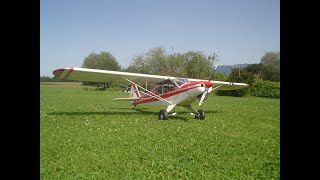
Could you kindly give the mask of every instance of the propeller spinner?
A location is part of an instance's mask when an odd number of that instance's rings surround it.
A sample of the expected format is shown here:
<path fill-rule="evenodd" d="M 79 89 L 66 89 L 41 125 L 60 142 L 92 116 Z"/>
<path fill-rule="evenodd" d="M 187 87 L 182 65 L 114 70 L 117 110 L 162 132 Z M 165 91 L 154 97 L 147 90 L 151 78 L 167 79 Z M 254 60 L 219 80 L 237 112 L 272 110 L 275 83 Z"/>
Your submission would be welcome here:
<path fill-rule="evenodd" d="M 214 75 L 215 71 L 217 67 L 215 65 L 213 73 L 211 75 L 210 80 L 209 78 L 208 82 L 205 82 L 205 86 L 206 86 L 205 90 L 201 97 L 199 103 L 199 107 L 203 102 L 204 100 L 207 96 L 212 90 L 213 83 L 211 82 L 210 82 Z"/>
<path fill-rule="evenodd" d="M 209 81 L 204 83 L 206 87 L 204 92 L 201 97 L 199 104 L 199 107 L 203 102 L 203 101 L 208 94 L 212 91 L 212 87 L 213 83 Z"/>

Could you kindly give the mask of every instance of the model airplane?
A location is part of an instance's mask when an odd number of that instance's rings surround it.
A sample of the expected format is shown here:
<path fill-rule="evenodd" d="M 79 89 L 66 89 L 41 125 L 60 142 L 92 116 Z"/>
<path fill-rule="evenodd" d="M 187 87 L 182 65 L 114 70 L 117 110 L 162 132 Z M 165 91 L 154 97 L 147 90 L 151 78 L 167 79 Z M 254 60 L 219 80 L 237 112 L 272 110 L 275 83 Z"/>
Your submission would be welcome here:
<path fill-rule="evenodd" d="M 155 75 L 125 72 L 93 69 L 70 67 L 72 68 L 63 68 L 54 70 L 53 74 L 58 77 L 65 79 L 95 82 L 111 82 L 124 83 L 128 82 L 132 84 L 129 98 L 117 98 L 113 100 L 131 101 L 131 104 L 135 106 L 140 104 L 162 106 L 167 108 L 159 111 L 159 120 L 167 120 L 171 115 L 175 115 L 177 112 L 170 113 L 174 108 L 176 106 L 181 106 L 191 111 L 192 114 L 195 115 L 195 119 L 199 119 L 201 120 L 205 119 L 205 114 L 203 110 L 196 110 L 191 104 L 196 101 L 199 101 L 199 107 L 208 96 L 211 91 L 218 88 L 222 85 L 247 86 L 249 84 L 218 81 L 212 81 L 211 79 L 213 76 L 208 80 L 184 78 L 180 78 L 176 77 Z M 154 89 L 148 91 L 147 85 L 157 85 Z M 143 92 L 143 96 L 139 94 Z M 145 84 L 145 87 L 140 86 Z"/>

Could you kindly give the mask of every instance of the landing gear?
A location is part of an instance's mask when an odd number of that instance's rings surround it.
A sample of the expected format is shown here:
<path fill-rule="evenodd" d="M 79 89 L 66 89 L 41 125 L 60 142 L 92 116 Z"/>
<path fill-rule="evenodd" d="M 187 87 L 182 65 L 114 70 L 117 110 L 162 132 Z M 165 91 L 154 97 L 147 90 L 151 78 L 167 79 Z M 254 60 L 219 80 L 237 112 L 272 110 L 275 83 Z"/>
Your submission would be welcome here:
<path fill-rule="evenodd" d="M 168 120 L 169 116 L 173 116 L 177 114 L 176 112 L 173 112 L 169 114 L 169 112 L 173 109 L 175 105 L 169 106 L 168 106 L 167 110 L 163 109 L 158 113 L 159 120 Z M 190 105 L 186 105 L 188 106 L 182 106 L 188 109 L 193 112 L 190 114 L 195 115 L 195 119 L 204 120 L 205 118 L 205 114 L 203 110 L 196 110 Z"/>
<path fill-rule="evenodd" d="M 165 110 L 160 110 L 159 115 L 159 120 L 168 120 L 168 112 Z"/>
<path fill-rule="evenodd" d="M 191 111 L 191 113 L 189 114 L 195 115 L 195 119 L 197 119 L 204 120 L 205 118 L 205 114 L 203 110 L 198 110 L 198 111 L 191 105 L 186 105 L 184 106 L 183 107 Z"/>
<path fill-rule="evenodd" d="M 199 112 L 195 115 L 195 119 L 197 119 L 204 120 L 205 118 L 205 114 L 203 110 L 199 110 L 196 112 Z"/>

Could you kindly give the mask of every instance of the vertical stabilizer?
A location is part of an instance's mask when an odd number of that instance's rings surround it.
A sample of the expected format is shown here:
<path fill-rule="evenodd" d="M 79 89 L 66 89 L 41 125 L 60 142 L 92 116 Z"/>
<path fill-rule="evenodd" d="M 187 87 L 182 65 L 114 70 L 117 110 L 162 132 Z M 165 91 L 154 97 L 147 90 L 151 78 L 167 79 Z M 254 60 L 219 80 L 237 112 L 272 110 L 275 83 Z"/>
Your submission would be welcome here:
<path fill-rule="evenodd" d="M 130 93 L 130 97 L 133 98 L 139 98 L 140 96 L 140 94 L 136 85 L 134 84 L 132 84 Z"/>

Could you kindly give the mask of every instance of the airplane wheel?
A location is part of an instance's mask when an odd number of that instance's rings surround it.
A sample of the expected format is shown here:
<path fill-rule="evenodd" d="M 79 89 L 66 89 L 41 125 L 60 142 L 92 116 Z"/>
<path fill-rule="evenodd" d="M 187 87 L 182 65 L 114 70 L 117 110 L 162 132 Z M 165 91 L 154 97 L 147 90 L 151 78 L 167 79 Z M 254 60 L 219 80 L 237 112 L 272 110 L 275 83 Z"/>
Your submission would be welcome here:
<path fill-rule="evenodd" d="M 159 115 L 159 120 L 168 120 L 168 114 L 166 110 L 160 110 Z"/>
<path fill-rule="evenodd" d="M 205 119 L 205 114 L 203 110 L 198 110 L 198 114 L 195 115 L 195 119 L 200 119 L 201 120 Z"/>

